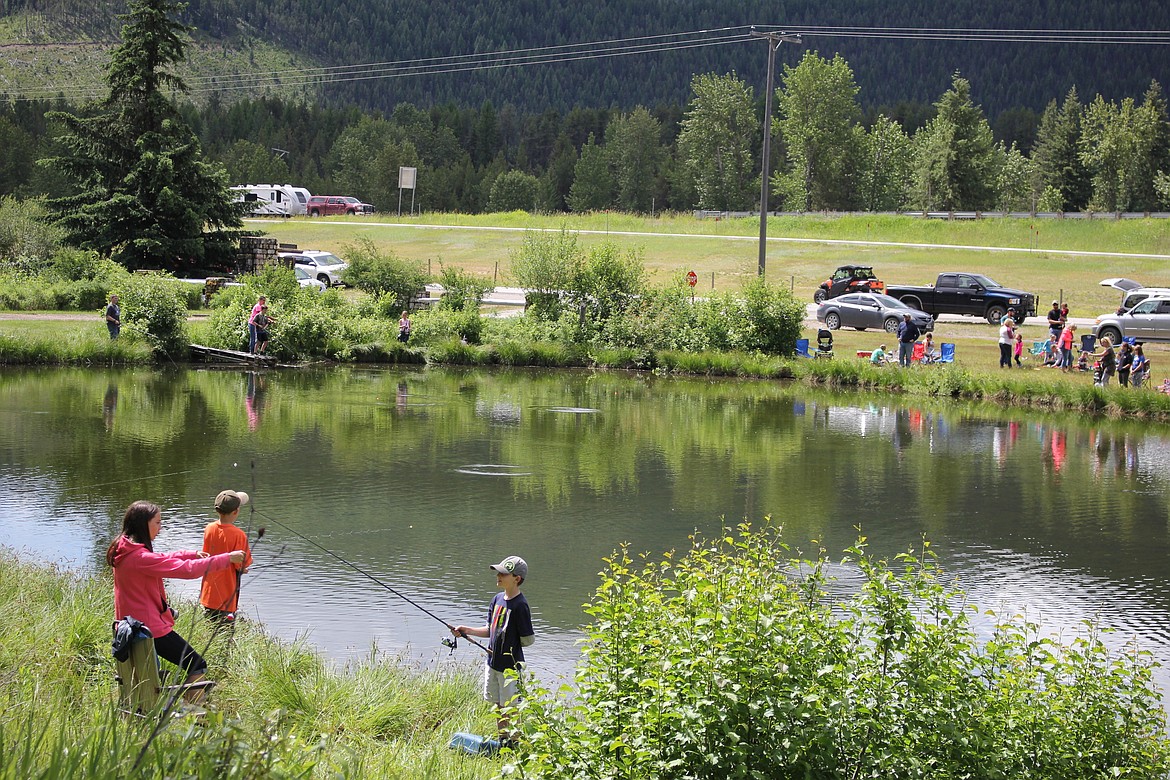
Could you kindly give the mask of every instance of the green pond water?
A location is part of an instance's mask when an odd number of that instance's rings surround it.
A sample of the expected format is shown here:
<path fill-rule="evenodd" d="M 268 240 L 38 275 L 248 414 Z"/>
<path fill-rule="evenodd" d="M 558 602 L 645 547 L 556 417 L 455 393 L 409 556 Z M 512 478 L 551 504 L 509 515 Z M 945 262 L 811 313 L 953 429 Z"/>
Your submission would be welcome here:
<path fill-rule="evenodd" d="M 793 547 L 814 554 L 821 545 L 837 557 L 863 530 L 875 552 L 892 555 L 927 538 L 979 607 L 1026 613 L 1049 631 L 1069 636 L 1094 616 L 1117 630 L 1108 640 L 1118 647 L 1134 638 L 1163 662 L 1170 661 L 1170 428 L 875 395 L 823 393 L 773 382 L 665 378 L 616 372 L 337 368 L 261 373 L 219 370 L 2 369 L 0 376 L 0 545 L 84 571 L 105 571 L 102 554 L 130 501 L 147 498 L 163 506 L 165 524 L 156 549 L 198 548 L 218 490 L 230 487 L 253 493 L 255 514 L 243 510 L 240 526 L 267 531 L 255 547 L 256 568 L 243 579 L 242 611 L 284 638 L 302 637 L 336 660 L 369 656 L 373 648 L 422 664 L 479 663 L 478 650 L 462 645 L 451 657 L 439 641 L 446 633 L 439 623 L 340 561 L 348 561 L 451 623 L 481 621 L 495 585 L 488 565 L 514 553 L 527 558 L 531 573 L 524 587 L 534 611 L 539 640 L 529 652 L 534 672 L 548 678 L 568 673 L 577 657 L 584 611 L 606 557 L 620 544 L 651 553 L 689 546 L 688 535 L 771 514 Z M 172 595 L 195 595 L 197 583 L 171 582 Z M 840 566 L 841 588 L 848 589 L 855 573 Z"/>

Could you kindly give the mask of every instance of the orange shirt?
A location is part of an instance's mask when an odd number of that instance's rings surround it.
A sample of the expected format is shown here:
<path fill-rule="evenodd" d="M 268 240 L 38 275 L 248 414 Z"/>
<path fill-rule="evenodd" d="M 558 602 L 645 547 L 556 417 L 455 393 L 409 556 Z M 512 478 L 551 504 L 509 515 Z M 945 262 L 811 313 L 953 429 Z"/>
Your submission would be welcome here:
<path fill-rule="evenodd" d="M 235 612 L 238 606 L 238 571 L 234 566 L 205 574 L 203 579 L 200 600 L 203 607 L 228 612 Z M 217 520 L 208 524 L 205 529 L 203 551 L 211 555 L 243 550 L 246 554 L 243 568 L 249 567 L 252 563 L 246 532 L 234 525 L 221 523 Z"/>

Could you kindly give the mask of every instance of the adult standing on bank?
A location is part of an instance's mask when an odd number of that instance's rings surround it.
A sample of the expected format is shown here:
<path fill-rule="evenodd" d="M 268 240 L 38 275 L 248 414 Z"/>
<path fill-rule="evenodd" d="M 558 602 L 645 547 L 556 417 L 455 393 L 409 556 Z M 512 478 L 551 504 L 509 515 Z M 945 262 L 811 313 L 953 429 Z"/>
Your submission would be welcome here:
<path fill-rule="evenodd" d="M 1064 324 L 1059 302 L 1055 300 L 1052 303 L 1052 308 L 1047 315 L 1047 319 L 1051 337 L 1054 341 L 1059 340 Z"/>
<path fill-rule="evenodd" d="M 120 333 L 121 322 L 120 315 L 119 296 L 115 294 L 111 294 L 109 298 L 109 303 L 105 311 L 105 319 L 107 327 L 111 340 L 117 339 Z"/>
<path fill-rule="evenodd" d="M 1009 318 L 1004 320 L 1000 327 L 999 338 L 1000 360 L 998 365 L 1002 368 L 1011 368 L 1012 354 L 1015 338 L 1014 329 L 1015 321 Z"/>
<path fill-rule="evenodd" d="M 209 556 L 193 550 L 159 553 L 153 551 L 153 542 L 162 528 L 161 507 L 146 501 L 137 501 L 128 507 L 124 516 L 121 534 L 109 546 L 106 553 L 106 561 L 113 569 L 115 620 L 132 617 L 142 622 L 151 633 L 157 655 L 187 672 L 186 684 L 195 683 L 205 675 L 207 663 L 174 628 L 176 614 L 169 605 L 163 583 L 163 578 L 197 579 L 209 572 L 245 564 L 245 552 L 241 550 Z M 204 694 L 200 688 L 188 692 L 188 701 L 197 702 Z"/>
<path fill-rule="evenodd" d="M 898 326 L 897 333 L 899 341 L 899 365 L 906 368 L 911 366 L 914 345 L 921 333 L 917 325 L 913 322 L 909 313 L 905 313 L 903 322 Z"/>
<path fill-rule="evenodd" d="M 257 337 L 257 330 L 256 319 L 262 312 L 266 304 L 266 295 L 260 295 L 256 303 L 253 307 L 248 320 L 249 341 L 248 348 L 248 353 L 255 353 Z"/>

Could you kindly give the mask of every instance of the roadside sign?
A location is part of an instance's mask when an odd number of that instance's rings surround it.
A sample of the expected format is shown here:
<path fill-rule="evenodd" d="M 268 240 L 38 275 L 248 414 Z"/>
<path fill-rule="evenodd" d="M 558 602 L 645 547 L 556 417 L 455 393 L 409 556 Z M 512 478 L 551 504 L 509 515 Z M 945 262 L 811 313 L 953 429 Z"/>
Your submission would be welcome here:
<path fill-rule="evenodd" d="M 692 270 L 687 273 L 686 277 L 688 285 L 692 288 L 696 286 L 698 277 L 695 271 Z"/>

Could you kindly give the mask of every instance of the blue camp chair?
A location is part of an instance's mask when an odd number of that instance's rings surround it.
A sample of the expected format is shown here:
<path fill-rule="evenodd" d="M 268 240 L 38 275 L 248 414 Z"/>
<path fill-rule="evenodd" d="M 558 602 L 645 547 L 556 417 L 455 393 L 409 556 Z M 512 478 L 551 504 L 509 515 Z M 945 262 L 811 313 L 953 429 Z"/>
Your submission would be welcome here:
<path fill-rule="evenodd" d="M 955 343 L 947 343 L 943 342 L 940 347 L 940 355 L 936 362 L 941 363 L 953 363 L 955 355 Z"/>
<path fill-rule="evenodd" d="M 809 339 L 805 338 L 796 340 L 796 353 L 798 357 L 810 358 L 812 357 L 809 351 Z"/>
<path fill-rule="evenodd" d="M 1081 334 L 1081 352 L 1094 352 L 1096 341 L 1096 336 L 1091 334 Z"/>
<path fill-rule="evenodd" d="M 1037 340 L 1033 341 L 1029 351 L 1032 356 L 1047 356 L 1050 341 L 1041 341 Z"/>

